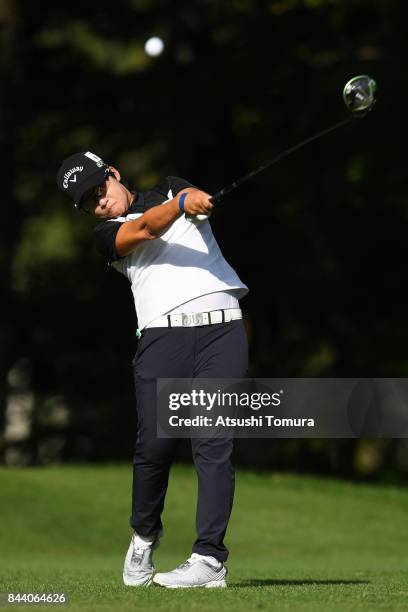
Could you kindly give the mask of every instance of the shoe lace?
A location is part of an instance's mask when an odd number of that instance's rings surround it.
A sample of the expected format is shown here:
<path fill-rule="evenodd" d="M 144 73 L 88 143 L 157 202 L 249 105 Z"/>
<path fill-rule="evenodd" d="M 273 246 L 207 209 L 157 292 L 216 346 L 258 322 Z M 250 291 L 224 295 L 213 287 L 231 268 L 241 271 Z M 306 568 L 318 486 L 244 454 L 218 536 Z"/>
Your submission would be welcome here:
<path fill-rule="evenodd" d="M 190 566 L 192 564 L 191 557 L 184 562 L 179 565 L 176 569 L 183 569 Z"/>
<path fill-rule="evenodd" d="M 199 560 L 199 557 L 197 557 L 196 553 L 193 553 L 187 560 L 178 566 L 177 567 L 176 569 L 182 569 L 186 567 L 188 567 L 198 560 Z"/>

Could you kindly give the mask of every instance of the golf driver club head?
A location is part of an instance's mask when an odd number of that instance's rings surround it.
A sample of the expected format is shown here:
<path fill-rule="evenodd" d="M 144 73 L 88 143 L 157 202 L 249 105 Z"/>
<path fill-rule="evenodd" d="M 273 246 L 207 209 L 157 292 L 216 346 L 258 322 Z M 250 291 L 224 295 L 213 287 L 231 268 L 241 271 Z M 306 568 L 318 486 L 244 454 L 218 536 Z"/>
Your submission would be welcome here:
<path fill-rule="evenodd" d="M 377 87 L 374 79 L 367 75 L 359 75 L 348 81 L 345 86 L 343 92 L 343 99 L 346 106 L 351 113 L 355 116 L 363 116 L 370 111 L 375 103 L 375 95 Z"/>

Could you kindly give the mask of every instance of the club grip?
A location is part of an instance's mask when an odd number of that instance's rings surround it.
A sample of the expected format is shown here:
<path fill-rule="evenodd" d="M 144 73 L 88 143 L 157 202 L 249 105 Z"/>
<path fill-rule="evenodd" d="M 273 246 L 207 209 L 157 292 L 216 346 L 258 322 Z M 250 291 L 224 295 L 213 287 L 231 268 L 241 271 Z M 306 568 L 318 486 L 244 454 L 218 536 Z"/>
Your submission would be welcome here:
<path fill-rule="evenodd" d="M 211 203 L 215 204 L 221 201 L 222 197 L 222 196 L 221 192 L 218 192 L 215 194 L 210 198 L 209 199 Z"/>

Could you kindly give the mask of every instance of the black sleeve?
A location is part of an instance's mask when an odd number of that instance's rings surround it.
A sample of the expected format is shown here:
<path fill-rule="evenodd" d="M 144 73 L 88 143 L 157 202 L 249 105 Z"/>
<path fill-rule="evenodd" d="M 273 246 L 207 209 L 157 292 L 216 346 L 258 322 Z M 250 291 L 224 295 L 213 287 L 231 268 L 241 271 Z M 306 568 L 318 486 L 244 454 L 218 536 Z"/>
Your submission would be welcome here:
<path fill-rule="evenodd" d="M 97 249 L 101 255 L 107 259 L 110 263 L 121 258 L 116 254 L 115 243 L 116 235 L 121 226 L 121 222 L 110 221 L 106 221 L 98 224 L 94 229 L 94 238 Z"/>
<path fill-rule="evenodd" d="M 182 178 L 171 176 L 169 176 L 165 178 L 167 178 L 169 189 L 173 190 L 172 191 L 173 196 L 174 198 L 177 194 L 179 192 L 183 189 L 191 187 L 196 188 L 196 187 L 189 182 Z"/>

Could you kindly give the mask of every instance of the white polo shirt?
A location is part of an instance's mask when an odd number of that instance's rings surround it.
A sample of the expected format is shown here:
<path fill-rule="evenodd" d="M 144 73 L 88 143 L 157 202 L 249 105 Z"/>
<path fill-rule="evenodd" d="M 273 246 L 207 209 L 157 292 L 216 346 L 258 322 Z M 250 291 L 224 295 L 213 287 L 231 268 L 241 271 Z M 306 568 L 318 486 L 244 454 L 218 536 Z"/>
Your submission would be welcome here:
<path fill-rule="evenodd" d="M 233 268 L 226 262 L 212 232 L 209 221 L 205 221 L 198 225 L 187 220 L 184 215 L 174 221 L 168 229 L 159 238 L 139 244 L 131 254 L 119 260 L 112 262 L 112 266 L 123 274 L 129 279 L 133 293 L 139 328 L 143 329 L 152 321 L 158 317 L 193 299 L 213 293 L 236 290 L 235 297 L 240 300 L 248 291 L 248 287 L 241 281 Z M 110 220 L 114 223 L 137 218 L 142 214 L 132 214 L 127 217 Z"/>

